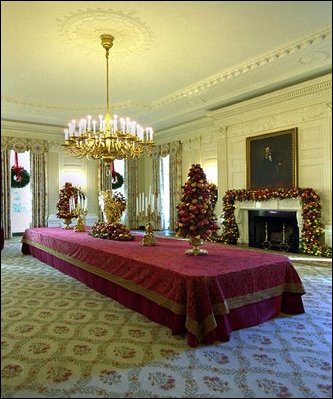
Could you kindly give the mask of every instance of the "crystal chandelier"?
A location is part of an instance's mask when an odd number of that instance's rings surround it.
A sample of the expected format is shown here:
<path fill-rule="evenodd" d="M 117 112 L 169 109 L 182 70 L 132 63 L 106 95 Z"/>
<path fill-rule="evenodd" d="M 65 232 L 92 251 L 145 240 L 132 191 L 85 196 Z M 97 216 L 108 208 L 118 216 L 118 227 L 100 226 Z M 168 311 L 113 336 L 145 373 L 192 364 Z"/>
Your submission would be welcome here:
<path fill-rule="evenodd" d="M 107 108 L 105 116 L 99 114 L 98 122 L 88 115 L 86 119 L 81 119 L 78 123 L 73 119 L 68 125 L 68 129 L 65 129 L 65 142 L 63 145 L 66 151 L 75 156 L 80 158 L 85 157 L 89 159 L 102 159 L 108 164 L 112 163 L 115 159 L 134 158 L 138 158 L 145 153 L 150 153 L 153 146 L 153 129 L 150 127 L 144 128 L 128 118 L 118 118 L 115 114 L 112 118 L 110 114 L 109 91 L 109 69 L 108 65 L 109 57 L 109 51 L 113 44 L 114 36 L 104 33 L 101 37 L 101 43 L 106 52 L 106 80 Z"/>

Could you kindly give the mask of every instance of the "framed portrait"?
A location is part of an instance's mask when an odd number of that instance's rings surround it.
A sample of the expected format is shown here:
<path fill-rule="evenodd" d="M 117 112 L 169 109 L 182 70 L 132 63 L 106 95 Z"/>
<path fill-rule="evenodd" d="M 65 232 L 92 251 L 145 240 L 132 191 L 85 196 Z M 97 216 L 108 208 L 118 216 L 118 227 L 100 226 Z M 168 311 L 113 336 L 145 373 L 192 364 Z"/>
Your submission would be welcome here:
<path fill-rule="evenodd" d="M 246 138 L 246 145 L 247 189 L 276 188 L 286 188 L 297 187 L 297 180 L 298 176 L 297 171 L 297 127 L 292 129 Z"/>

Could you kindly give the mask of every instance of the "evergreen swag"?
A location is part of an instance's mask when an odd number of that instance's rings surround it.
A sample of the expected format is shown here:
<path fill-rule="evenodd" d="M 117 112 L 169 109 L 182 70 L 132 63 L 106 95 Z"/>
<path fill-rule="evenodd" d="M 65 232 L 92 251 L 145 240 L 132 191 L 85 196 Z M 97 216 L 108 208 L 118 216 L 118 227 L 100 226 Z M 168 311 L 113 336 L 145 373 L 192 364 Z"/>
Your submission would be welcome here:
<path fill-rule="evenodd" d="M 187 181 L 183 187 L 183 193 L 181 201 L 177 207 L 178 213 L 176 228 L 176 235 L 183 238 L 192 237 L 197 237 L 206 240 L 219 228 L 218 224 L 216 222 L 216 217 L 213 212 L 213 208 L 211 202 L 209 186 L 207 182 L 205 173 L 199 164 L 193 164 L 189 171 Z"/>
<path fill-rule="evenodd" d="M 319 256 L 331 257 L 331 249 L 324 245 L 319 241 L 323 231 L 323 226 L 321 222 L 321 208 L 319 195 L 311 188 L 292 188 L 288 189 L 278 188 L 276 189 L 270 189 L 248 190 L 243 189 L 237 190 L 227 190 L 223 199 L 223 234 L 219 237 L 214 237 L 217 241 L 227 243 L 236 243 L 239 236 L 239 232 L 237 224 L 235 220 L 234 212 L 235 208 L 234 201 L 264 201 L 272 199 L 282 199 L 299 198 L 301 199 L 303 211 L 302 210 L 303 224 L 301 238 L 301 246 L 303 253 Z"/>
<path fill-rule="evenodd" d="M 56 206 L 57 208 L 56 216 L 63 219 L 70 218 L 75 218 L 79 216 L 72 210 L 71 212 L 69 205 L 69 201 L 70 197 L 74 196 L 75 203 L 77 203 L 79 195 L 85 198 L 84 193 L 78 187 L 74 186 L 70 182 L 66 182 L 64 186 L 60 189 L 59 194 L 59 199 Z"/>

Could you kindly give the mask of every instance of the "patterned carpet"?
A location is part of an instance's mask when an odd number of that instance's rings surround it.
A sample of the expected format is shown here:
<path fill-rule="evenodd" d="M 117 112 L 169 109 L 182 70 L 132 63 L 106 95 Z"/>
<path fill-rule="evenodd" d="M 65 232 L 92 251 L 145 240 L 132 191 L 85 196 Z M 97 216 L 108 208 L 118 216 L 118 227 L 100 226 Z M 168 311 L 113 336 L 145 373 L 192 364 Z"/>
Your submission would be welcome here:
<path fill-rule="evenodd" d="M 307 292 L 303 297 L 306 313 L 301 315 L 280 317 L 255 327 L 233 332 L 230 341 L 208 346 L 189 348 L 183 336 L 172 336 L 168 328 L 157 324 L 90 289 L 86 286 L 29 256 L 23 256 L 20 251 L 20 243 L 7 241 L 1 254 L 2 276 L 2 361 L 1 365 L 2 385 L 1 397 L 32 398 L 74 397 L 95 398 L 147 398 L 154 397 L 185 398 L 189 397 L 204 398 L 220 397 L 233 398 L 332 398 L 332 351 L 331 300 L 332 292 L 331 267 L 316 266 L 295 262 L 295 266 L 300 275 Z"/>

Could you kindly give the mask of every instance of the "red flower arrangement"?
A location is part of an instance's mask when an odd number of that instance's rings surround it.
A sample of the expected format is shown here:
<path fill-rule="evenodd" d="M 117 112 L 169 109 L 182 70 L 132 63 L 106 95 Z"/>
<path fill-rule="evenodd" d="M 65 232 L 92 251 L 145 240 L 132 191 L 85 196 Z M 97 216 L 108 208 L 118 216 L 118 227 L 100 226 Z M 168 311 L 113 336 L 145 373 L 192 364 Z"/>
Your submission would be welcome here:
<path fill-rule="evenodd" d="M 216 218 L 213 212 L 210 196 L 209 184 L 207 182 L 205 173 L 199 164 L 193 164 L 188 174 L 188 178 L 183 188 L 183 193 L 181 201 L 177 207 L 178 215 L 176 229 L 176 235 L 183 238 L 192 237 L 197 237 L 206 240 L 219 228 L 218 224 L 216 222 Z"/>
<path fill-rule="evenodd" d="M 85 198 L 84 194 L 79 187 L 73 186 L 71 182 L 66 182 L 64 186 L 60 189 L 59 194 L 59 199 L 56 206 L 57 208 L 56 216 L 63 219 L 68 218 L 76 218 L 78 215 L 72 210 L 70 210 L 69 201 L 70 197 L 74 196 L 75 204 L 77 203 L 79 195 Z"/>
<path fill-rule="evenodd" d="M 120 223 L 116 223 L 96 222 L 92 227 L 90 231 L 89 230 L 89 235 L 93 236 L 93 237 L 113 240 L 122 241 L 129 241 L 134 240 L 135 237 L 131 234 L 130 230 Z"/>
<path fill-rule="evenodd" d="M 272 199 L 281 199 L 300 198 L 302 203 L 302 210 L 303 224 L 301 236 L 301 248 L 304 253 L 319 256 L 331 256 L 331 249 L 320 242 L 320 237 L 323 232 L 323 226 L 321 222 L 321 208 L 319 195 L 311 188 L 293 188 L 287 189 L 281 188 L 271 189 L 247 190 L 243 189 L 237 190 L 227 190 L 223 199 L 223 214 L 224 220 L 222 224 L 224 228 L 222 236 L 218 237 L 218 241 L 228 243 L 234 243 L 239 238 L 239 232 L 237 224 L 235 220 L 234 212 L 235 208 L 234 201 L 266 201 Z"/>

